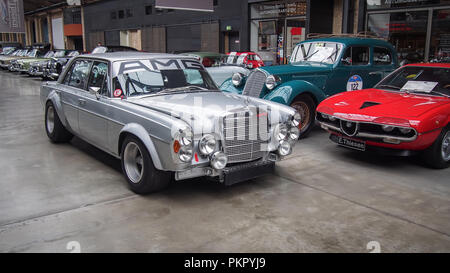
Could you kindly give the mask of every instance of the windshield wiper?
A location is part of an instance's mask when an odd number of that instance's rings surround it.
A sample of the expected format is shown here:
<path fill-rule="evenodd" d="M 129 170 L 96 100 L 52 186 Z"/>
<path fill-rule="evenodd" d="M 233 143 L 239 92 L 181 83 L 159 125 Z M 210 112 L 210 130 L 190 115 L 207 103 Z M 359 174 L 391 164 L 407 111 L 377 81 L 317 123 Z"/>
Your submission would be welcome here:
<path fill-rule="evenodd" d="M 331 59 L 331 60 L 334 64 L 334 61 L 332 57 L 334 55 L 339 51 L 337 49 L 335 50 L 327 57 L 320 61 L 320 63 L 321 63 L 329 59 Z"/>
<path fill-rule="evenodd" d="M 407 91 L 410 93 L 416 93 L 429 94 L 433 93 L 441 96 L 448 97 L 450 98 L 450 95 L 436 91 L 423 91 L 417 90 L 413 90 L 411 91 Z"/>
<path fill-rule="evenodd" d="M 172 88 L 166 88 L 156 93 L 169 93 L 175 91 L 182 91 L 188 89 L 192 90 L 193 88 L 198 89 L 204 91 L 209 91 L 209 89 L 207 88 L 202 87 L 194 85 L 189 85 L 180 87 Z"/>
<path fill-rule="evenodd" d="M 396 90 L 400 90 L 401 88 L 397 86 L 387 84 L 383 84 L 381 85 L 376 86 L 379 87 L 385 87 Z"/>

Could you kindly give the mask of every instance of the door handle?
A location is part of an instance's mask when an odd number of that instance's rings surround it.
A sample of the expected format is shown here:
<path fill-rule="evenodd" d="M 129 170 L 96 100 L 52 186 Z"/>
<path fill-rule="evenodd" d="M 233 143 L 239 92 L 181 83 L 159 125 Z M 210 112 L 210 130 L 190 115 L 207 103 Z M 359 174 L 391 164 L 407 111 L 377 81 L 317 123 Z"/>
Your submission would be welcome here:
<path fill-rule="evenodd" d="M 86 104 L 86 100 L 82 99 L 78 99 L 78 101 L 79 105 L 84 106 Z"/>

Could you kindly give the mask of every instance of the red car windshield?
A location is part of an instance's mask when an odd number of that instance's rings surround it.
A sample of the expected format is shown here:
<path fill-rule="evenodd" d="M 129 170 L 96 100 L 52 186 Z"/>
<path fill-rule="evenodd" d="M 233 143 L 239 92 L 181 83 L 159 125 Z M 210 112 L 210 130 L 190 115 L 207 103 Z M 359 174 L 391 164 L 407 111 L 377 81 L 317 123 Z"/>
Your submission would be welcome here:
<path fill-rule="evenodd" d="M 450 96 L 450 68 L 429 67 L 415 66 L 407 66 L 398 70 L 381 81 L 375 88 L 386 89 L 403 91 L 407 92 L 424 93 L 428 93 L 436 95 Z"/>

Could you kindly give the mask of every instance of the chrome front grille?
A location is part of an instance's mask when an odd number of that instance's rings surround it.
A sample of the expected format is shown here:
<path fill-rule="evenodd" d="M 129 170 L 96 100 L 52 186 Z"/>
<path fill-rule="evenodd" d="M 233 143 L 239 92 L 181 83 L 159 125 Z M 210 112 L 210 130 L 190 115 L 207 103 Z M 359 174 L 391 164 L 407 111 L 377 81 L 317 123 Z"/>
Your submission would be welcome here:
<path fill-rule="evenodd" d="M 259 99 L 262 90 L 264 86 L 266 79 L 266 75 L 263 71 L 256 70 L 255 71 L 251 73 L 247 79 L 246 83 L 243 90 L 242 94 L 245 95 L 253 97 L 258 97 Z"/>
<path fill-rule="evenodd" d="M 257 109 L 253 111 L 248 111 L 235 113 L 227 115 L 223 119 L 224 152 L 227 154 L 229 163 L 244 162 L 258 159 L 264 156 L 267 150 L 266 147 L 269 140 L 269 129 L 267 112 Z"/>

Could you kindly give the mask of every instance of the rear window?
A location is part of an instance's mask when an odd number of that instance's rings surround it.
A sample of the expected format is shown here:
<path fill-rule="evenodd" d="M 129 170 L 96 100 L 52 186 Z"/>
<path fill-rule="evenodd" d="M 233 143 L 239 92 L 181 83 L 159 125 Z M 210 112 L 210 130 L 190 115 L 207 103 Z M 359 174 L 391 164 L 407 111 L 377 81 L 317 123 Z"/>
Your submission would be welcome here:
<path fill-rule="evenodd" d="M 374 64 L 377 65 L 388 65 L 392 63 L 392 57 L 391 52 L 389 49 L 381 47 L 375 47 L 374 50 L 374 56 L 373 54 Z"/>

